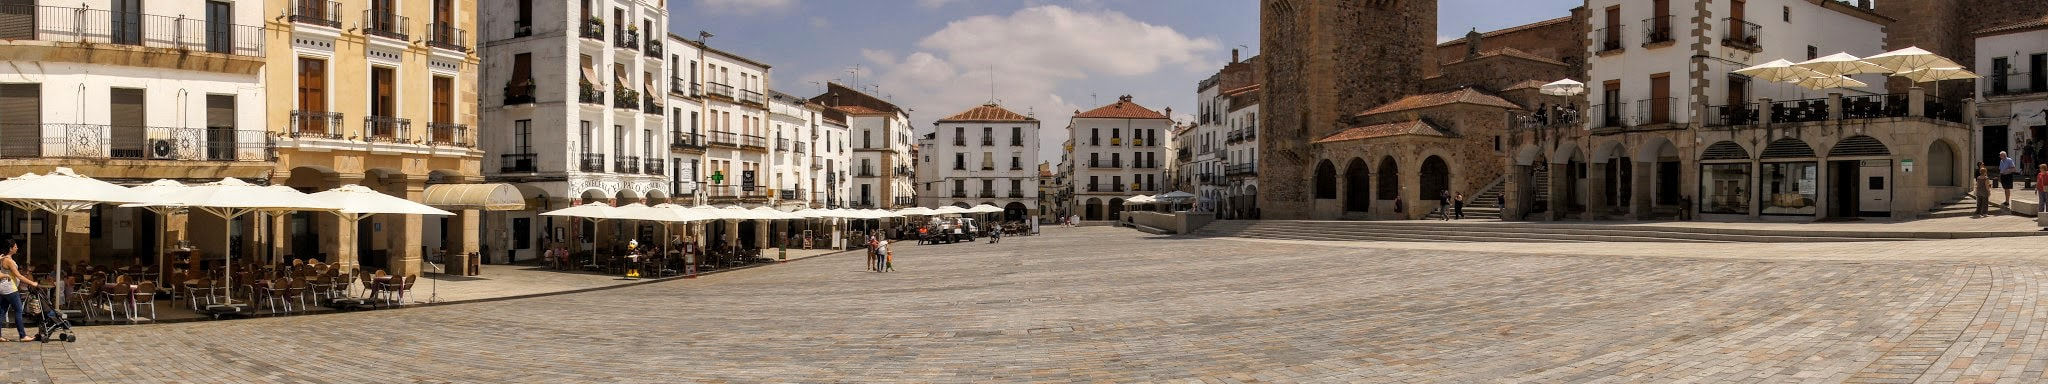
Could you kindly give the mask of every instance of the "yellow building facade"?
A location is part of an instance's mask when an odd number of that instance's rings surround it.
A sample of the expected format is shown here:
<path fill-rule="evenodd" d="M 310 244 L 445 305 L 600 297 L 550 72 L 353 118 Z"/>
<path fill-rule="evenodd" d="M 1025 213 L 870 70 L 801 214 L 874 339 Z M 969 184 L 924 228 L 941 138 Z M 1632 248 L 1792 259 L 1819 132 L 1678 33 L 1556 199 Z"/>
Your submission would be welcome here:
<path fill-rule="evenodd" d="M 435 185 L 479 182 L 482 151 L 476 148 L 478 59 L 469 31 L 475 31 L 477 0 L 357 0 L 345 1 L 267 0 L 266 32 L 267 51 L 263 82 L 268 94 L 267 125 L 278 144 L 272 183 L 314 192 L 354 183 L 394 196 L 425 202 L 428 189 Z M 419 273 L 423 256 L 434 254 L 463 255 L 478 252 L 478 211 L 452 210 L 456 217 L 377 215 L 353 225 L 326 213 L 300 213 L 272 219 L 277 240 L 270 244 L 278 259 L 318 259 L 405 275 Z"/>

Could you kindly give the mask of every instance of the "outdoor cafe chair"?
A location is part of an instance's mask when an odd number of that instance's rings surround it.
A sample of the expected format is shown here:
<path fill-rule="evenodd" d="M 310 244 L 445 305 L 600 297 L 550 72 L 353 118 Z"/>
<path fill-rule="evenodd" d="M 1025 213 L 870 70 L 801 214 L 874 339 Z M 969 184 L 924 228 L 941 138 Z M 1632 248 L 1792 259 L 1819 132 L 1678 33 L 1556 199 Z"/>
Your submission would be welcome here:
<path fill-rule="evenodd" d="M 130 320 L 134 318 L 133 309 L 129 307 L 132 297 L 130 286 L 123 281 L 117 280 L 116 282 L 102 285 L 101 294 L 101 301 L 108 306 L 109 321 L 119 319 L 119 312 L 125 310 Z"/>
<path fill-rule="evenodd" d="M 272 313 L 278 313 L 278 307 L 283 307 L 285 312 L 291 311 L 291 302 L 286 288 L 279 287 L 285 283 L 279 281 L 258 281 L 251 285 L 252 297 L 259 298 Z"/>
<path fill-rule="evenodd" d="M 186 285 L 187 294 L 186 299 L 192 310 L 196 311 L 203 307 L 201 305 L 202 300 L 208 307 L 217 303 L 216 298 L 218 294 L 218 282 L 208 276 L 202 276 L 197 280 Z"/>
<path fill-rule="evenodd" d="M 293 300 L 297 301 L 297 311 L 302 312 L 306 311 L 306 297 L 309 285 L 307 281 L 303 279 L 289 279 L 283 294 L 287 302 L 288 311 L 291 309 L 289 300 Z"/>
<path fill-rule="evenodd" d="M 405 304 L 405 300 L 411 290 L 412 290 L 417 278 L 417 275 L 407 275 L 401 279 L 396 277 L 392 279 L 393 283 L 387 290 L 392 291 L 393 295 L 396 299 L 392 304 L 401 306 Z"/>
<path fill-rule="evenodd" d="M 156 283 L 152 281 L 145 281 L 140 284 L 132 295 L 132 303 L 130 307 L 131 312 L 129 318 L 131 322 L 138 320 L 134 313 L 144 306 L 149 307 L 149 316 L 141 319 L 153 322 L 157 315 L 154 292 L 156 288 Z"/>

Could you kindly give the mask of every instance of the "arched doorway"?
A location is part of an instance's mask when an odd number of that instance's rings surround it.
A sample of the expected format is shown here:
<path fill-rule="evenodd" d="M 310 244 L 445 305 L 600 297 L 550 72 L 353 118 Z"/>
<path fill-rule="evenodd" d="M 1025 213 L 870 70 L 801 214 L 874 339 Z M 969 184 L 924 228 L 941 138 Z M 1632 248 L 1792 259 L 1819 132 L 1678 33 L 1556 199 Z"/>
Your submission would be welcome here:
<path fill-rule="evenodd" d="M 1025 205 L 1020 202 L 1010 202 L 1004 206 L 1005 221 L 1024 221 L 1029 215 L 1029 210 Z"/>
<path fill-rule="evenodd" d="M 1829 161 L 1826 165 L 1831 184 L 1826 190 L 1829 195 L 1827 211 L 1831 217 L 1890 217 L 1892 209 L 1894 177 L 1892 171 L 1892 154 L 1888 147 L 1876 138 L 1865 135 L 1855 135 L 1843 139 L 1828 150 Z"/>
<path fill-rule="evenodd" d="M 1958 161 L 1954 147 L 1947 140 L 1938 139 L 1929 144 L 1928 154 L 1924 168 L 1927 173 L 1928 186 L 1959 186 L 1956 175 L 1958 175 L 1957 165 Z"/>
<path fill-rule="evenodd" d="M 1326 159 L 1318 162 L 1314 172 L 1314 191 L 1316 199 L 1337 199 L 1337 187 L 1335 167 Z"/>
<path fill-rule="evenodd" d="M 1371 193 L 1370 185 L 1371 182 L 1369 168 L 1365 161 L 1359 158 L 1352 158 L 1348 162 L 1344 172 L 1344 211 L 1349 212 L 1368 212 L 1370 207 Z"/>
<path fill-rule="evenodd" d="M 1633 195 L 1633 172 L 1632 161 L 1621 142 L 1617 140 L 1608 142 L 1596 147 L 1592 160 L 1602 174 L 1597 180 L 1591 180 L 1599 190 L 1600 201 L 1592 202 L 1601 208 L 1601 213 L 1625 212 L 1631 203 Z"/>
<path fill-rule="evenodd" d="M 1375 189 L 1376 200 L 1398 200 L 1400 191 L 1399 175 L 1397 162 L 1391 156 L 1383 157 L 1375 169 L 1377 187 Z"/>
<path fill-rule="evenodd" d="M 1681 167 L 1680 158 L 1676 148 L 1669 140 L 1658 136 L 1650 136 L 1633 158 L 1641 164 L 1647 164 L 1649 174 L 1640 176 L 1649 178 L 1649 191 L 1644 191 L 1652 195 L 1649 206 L 1660 214 L 1671 213 L 1670 209 L 1679 205 L 1681 198 Z"/>
<path fill-rule="evenodd" d="M 1092 221 L 1103 220 L 1103 213 L 1104 207 L 1101 199 L 1091 197 L 1084 203 L 1084 220 L 1088 220 Z"/>
<path fill-rule="evenodd" d="M 1420 189 L 1418 197 L 1424 200 L 1438 200 L 1445 192 L 1450 190 L 1452 174 L 1450 168 L 1444 160 L 1437 156 L 1430 156 L 1423 161 L 1420 171 L 1419 178 Z"/>
<path fill-rule="evenodd" d="M 1124 199 L 1120 198 L 1113 198 L 1108 200 L 1107 213 L 1109 220 L 1121 220 L 1123 214 L 1124 204 Z"/>

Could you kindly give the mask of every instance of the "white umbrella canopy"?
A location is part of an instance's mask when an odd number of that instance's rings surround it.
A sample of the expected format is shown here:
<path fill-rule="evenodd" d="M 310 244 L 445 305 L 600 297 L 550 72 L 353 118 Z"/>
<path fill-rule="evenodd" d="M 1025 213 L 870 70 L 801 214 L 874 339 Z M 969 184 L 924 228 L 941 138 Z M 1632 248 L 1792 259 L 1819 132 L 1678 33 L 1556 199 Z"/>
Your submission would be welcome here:
<path fill-rule="evenodd" d="M 84 210 L 101 203 L 128 203 L 137 201 L 135 195 L 125 187 L 80 175 L 69 168 L 59 167 L 49 174 L 38 176 L 27 174 L 15 181 L 0 185 L 0 200 L 29 211 L 40 210 L 47 211 L 56 216 L 57 228 L 64 228 L 66 215 Z M 62 246 L 64 236 L 57 236 L 56 263 L 53 280 L 63 280 Z M 61 296 L 55 302 L 61 306 L 65 301 Z"/>
<path fill-rule="evenodd" d="M 1806 78 L 1824 76 L 1810 69 L 1796 66 L 1787 60 L 1780 59 L 1733 71 L 1735 73 L 1744 75 L 1761 80 L 1773 82 L 1797 82 Z"/>
<path fill-rule="evenodd" d="M 1001 208 L 988 204 L 981 204 L 967 209 L 969 213 L 1001 213 L 1005 211 Z"/>
<path fill-rule="evenodd" d="M 773 220 L 785 220 L 802 219 L 802 217 L 789 214 L 769 207 L 764 206 L 748 210 L 759 218 Z"/>
<path fill-rule="evenodd" d="M 547 216 L 578 217 L 595 220 L 622 219 L 621 213 L 618 208 L 599 202 L 595 202 L 556 210 L 542 213 L 539 215 Z"/>
<path fill-rule="evenodd" d="M 1864 58 L 1863 61 L 1889 69 L 1894 73 L 1909 72 L 1932 68 L 1956 68 L 1962 66 L 1949 59 L 1914 46 Z"/>
<path fill-rule="evenodd" d="M 1182 191 L 1174 191 L 1156 196 L 1156 200 L 1179 200 L 1192 198 L 1197 196 L 1190 193 Z"/>
<path fill-rule="evenodd" d="M 653 211 L 658 211 L 662 213 L 650 213 L 642 219 L 667 222 L 691 222 L 711 220 L 715 220 L 719 218 L 715 213 L 674 204 L 663 203 L 648 208 Z"/>
<path fill-rule="evenodd" d="M 1837 76 L 1872 73 L 1891 73 L 1892 70 L 1875 64 L 1864 61 L 1857 57 L 1843 52 L 1820 57 L 1795 64 L 1794 66 L 1809 69 L 1827 76 Z"/>
<path fill-rule="evenodd" d="M 409 200 L 381 193 L 360 185 L 351 184 L 309 195 L 312 199 L 327 204 L 339 214 L 354 214 L 358 215 L 381 214 L 455 215 L 451 212 Z"/>
<path fill-rule="evenodd" d="M 144 205 L 167 206 L 184 206 L 212 213 L 226 220 L 232 220 L 240 216 L 261 211 L 309 210 L 328 211 L 334 210 L 332 205 L 312 198 L 308 195 L 289 188 L 275 188 L 251 184 L 235 178 L 225 178 L 219 181 L 178 189 L 174 189 L 143 202 Z M 233 254 L 224 249 L 222 253 L 226 264 L 232 266 Z M 234 287 L 231 272 L 222 278 L 225 286 Z M 223 231 L 223 242 L 227 244 L 231 233 Z M 231 298 L 227 307 L 235 307 Z"/>
<path fill-rule="evenodd" d="M 1125 202 L 1129 204 L 1146 204 L 1155 202 L 1156 200 L 1153 196 L 1149 195 L 1137 195 L 1126 199 Z"/>
<path fill-rule="evenodd" d="M 719 208 L 720 213 L 724 219 L 737 220 L 749 220 L 764 219 L 759 214 L 738 205 L 733 205 Z"/>
<path fill-rule="evenodd" d="M 928 208 L 920 207 L 912 207 L 897 210 L 894 212 L 900 215 L 911 216 L 922 216 L 935 215 L 936 211 Z"/>
<path fill-rule="evenodd" d="M 933 210 L 933 214 L 956 214 L 969 213 L 966 208 L 963 208 L 955 206 L 944 206 Z"/>
<path fill-rule="evenodd" d="M 1898 73 L 1895 76 L 1901 77 L 1912 81 L 1916 83 L 1951 80 L 1974 79 L 1981 77 L 1972 72 L 1959 67 L 1941 67 L 1939 68 L 1927 68 Z"/>
<path fill-rule="evenodd" d="M 884 210 L 876 209 L 872 209 L 868 210 L 863 211 L 872 217 L 869 218 L 881 219 L 879 218 L 892 218 L 903 217 L 903 215 Z"/>
<path fill-rule="evenodd" d="M 1816 90 L 1832 88 L 1844 88 L 1865 87 L 1869 84 L 1846 76 L 1829 76 L 1823 77 L 1810 78 L 1797 83 L 1800 87 L 1811 90 Z"/>
<path fill-rule="evenodd" d="M 789 212 L 789 214 L 808 219 L 825 218 L 825 211 L 823 210 L 806 208 L 798 211 Z"/>
<path fill-rule="evenodd" d="M 1543 85 L 1539 88 L 1539 92 L 1547 95 L 1562 96 L 1574 96 L 1582 94 L 1586 91 L 1586 86 L 1581 82 L 1569 79 L 1564 79 Z"/>

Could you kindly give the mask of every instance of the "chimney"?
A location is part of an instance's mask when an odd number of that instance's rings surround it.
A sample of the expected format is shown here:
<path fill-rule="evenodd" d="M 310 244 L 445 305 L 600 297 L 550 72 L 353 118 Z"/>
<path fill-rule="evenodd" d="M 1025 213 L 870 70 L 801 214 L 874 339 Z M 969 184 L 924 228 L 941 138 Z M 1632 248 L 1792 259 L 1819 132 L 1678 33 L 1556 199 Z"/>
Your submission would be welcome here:
<path fill-rule="evenodd" d="M 1231 59 L 1230 63 L 1234 64 L 1239 62 L 1239 49 L 1232 49 L 1231 53 L 1232 53 Z"/>

